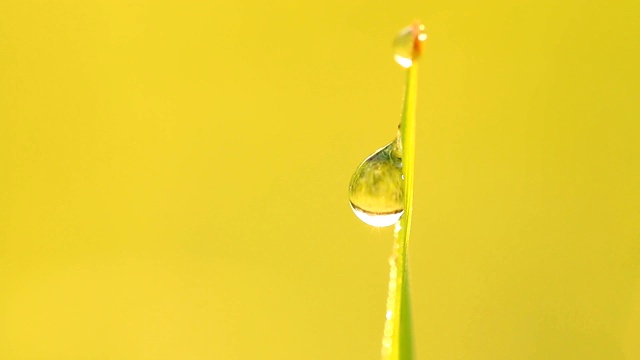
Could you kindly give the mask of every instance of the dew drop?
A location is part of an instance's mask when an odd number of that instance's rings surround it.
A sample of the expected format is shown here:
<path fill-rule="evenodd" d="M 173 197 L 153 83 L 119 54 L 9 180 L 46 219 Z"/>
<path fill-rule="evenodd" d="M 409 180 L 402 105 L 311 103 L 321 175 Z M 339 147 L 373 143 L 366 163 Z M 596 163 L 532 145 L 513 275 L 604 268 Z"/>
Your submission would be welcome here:
<path fill-rule="evenodd" d="M 420 56 L 422 42 L 426 40 L 427 36 L 424 25 L 417 23 L 402 29 L 396 37 L 393 44 L 394 56 L 395 61 L 403 67 L 408 68 L 412 66 L 414 61 Z"/>
<path fill-rule="evenodd" d="M 393 225 L 399 220 L 403 212 L 404 190 L 404 181 L 402 171 L 402 161 L 399 148 L 399 141 L 395 140 L 372 154 L 359 165 L 352 177 L 349 188 L 349 198 L 351 207 L 357 217 L 369 225 L 377 227 L 384 227 Z"/>

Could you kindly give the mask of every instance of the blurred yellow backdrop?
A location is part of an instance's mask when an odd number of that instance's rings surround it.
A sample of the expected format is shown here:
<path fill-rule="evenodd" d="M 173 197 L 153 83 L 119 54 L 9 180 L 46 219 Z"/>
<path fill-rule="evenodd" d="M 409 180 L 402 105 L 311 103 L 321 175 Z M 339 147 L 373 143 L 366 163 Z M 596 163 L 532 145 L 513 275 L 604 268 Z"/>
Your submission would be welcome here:
<path fill-rule="evenodd" d="M 415 215 L 410 254 L 417 355 L 424 359 L 640 359 L 640 138 L 639 3 L 635 1 L 485 1 L 322 2 L 78 1 L 4 1 L 0 3 L 0 359 L 379 359 L 392 231 L 373 229 L 359 222 L 348 207 L 347 186 L 352 172 L 364 157 L 393 138 L 399 117 L 404 73 L 392 60 L 390 43 L 397 30 L 419 17 L 429 34 L 421 64 L 418 117 Z"/>

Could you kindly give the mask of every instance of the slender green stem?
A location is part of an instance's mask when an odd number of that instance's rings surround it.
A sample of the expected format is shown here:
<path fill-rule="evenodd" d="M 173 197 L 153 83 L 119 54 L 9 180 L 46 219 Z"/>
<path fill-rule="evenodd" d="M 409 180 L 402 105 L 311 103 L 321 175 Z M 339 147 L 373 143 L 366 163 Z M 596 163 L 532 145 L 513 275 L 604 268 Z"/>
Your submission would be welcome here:
<path fill-rule="evenodd" d="M 414 358 L 414 353 L 409 290 L 407 249 L 411 225 L 413 197 L 415 151 L 415 112 L 417 93 L 417 62 L 414 61 L 412 66 L 407 69 L 407 76 L 402 116 L 400 124 L 400 135 L 401 139 L 404 182 L 404 212 L 400 220 L 396 225 L 393 248 L 393 252 L 390 259 L 390 278 L 387 302 L 387 311 L 383 342 L 383 360 L 410 360 Z"/>

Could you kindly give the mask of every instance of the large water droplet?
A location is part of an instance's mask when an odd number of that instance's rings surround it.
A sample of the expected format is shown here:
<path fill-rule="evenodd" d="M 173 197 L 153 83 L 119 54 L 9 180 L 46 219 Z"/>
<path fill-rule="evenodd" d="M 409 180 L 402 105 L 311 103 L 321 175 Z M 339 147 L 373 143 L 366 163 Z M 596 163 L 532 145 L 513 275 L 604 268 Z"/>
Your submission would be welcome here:
<path fill-rule="evenodd" d="M 351 206 L 356 216 L 365 223 L 378 227 L 391 226 L 399 220 L 403 212 L 404 190 L 404 181 L 402 171 L 402 162 L 398 141 L 395 140 L 386 146 L 380 149 L 363 161 L 356 170 L 351 180 L 349 190 L 349 198 Z"/>
<path fill-rule="evenodd" d="M 423 24 L 416 23 L 402 29 L 396 37 L 393 44 L 394 54 L 394 58 L 396 62 L 405 68 L 409 68 L 413 65 L 413 61 L 417 59 L 420 55 L 422 42 L 426 40 L 427 36 Z"/>

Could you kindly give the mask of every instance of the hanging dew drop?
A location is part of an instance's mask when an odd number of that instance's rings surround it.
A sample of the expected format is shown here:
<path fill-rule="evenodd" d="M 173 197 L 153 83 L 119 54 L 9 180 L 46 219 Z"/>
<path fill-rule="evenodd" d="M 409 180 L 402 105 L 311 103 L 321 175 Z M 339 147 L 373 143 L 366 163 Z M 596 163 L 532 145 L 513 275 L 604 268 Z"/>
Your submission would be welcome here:
<path fill-rule="evenodd" d="M 417 59 L 421 52 L 421 43 L 426 40 L 427 36 L 423 24 L 415 24 L 403 28 L 396 37 L 393 43 L 394 57 L 395 61 L 403 67 L 408 68 L 413 65 L 413 61 Z"/>
<path fill-rule="evenodd" d="M 404 190 L 404 180 L 402 172 L 402 164 L 401 153 L 398 140 L 395 140 L 386 146 L 380 149 L 363 161 L 356 170 L 351 180 L 349 188 L 349 198 L 351 207 L 358 218 L 369 225 L 379 227 L 393 226 L 400 218 L 403 212 Z"/>

